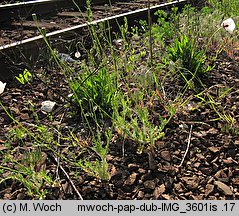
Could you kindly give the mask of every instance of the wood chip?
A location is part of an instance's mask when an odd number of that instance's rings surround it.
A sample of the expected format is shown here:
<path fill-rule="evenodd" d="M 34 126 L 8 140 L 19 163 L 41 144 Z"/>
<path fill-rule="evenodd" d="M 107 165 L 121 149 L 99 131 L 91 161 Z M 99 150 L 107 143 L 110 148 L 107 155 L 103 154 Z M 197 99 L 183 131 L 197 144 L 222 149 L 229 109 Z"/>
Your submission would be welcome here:
<path fill-rule="evenodd" d="M 182 177 L 183 182 L 184 182 L 186 187 L 189 189 L 196 189 L 198 187 L 198 183 L 197 180 L 198 182 L 198 177 L 194 176 L 195 177 Z"/>
<path fill-rule="evenodd" d="M 216 153 L 220 152 L 221 147 L 220 149 L 220 147 L 216 147 L 213 146 L 208 148 L 212 153 Z"/>
<path fill-rule="evenodd" d="M 239 177 L 235 177 L 237 178 L 232 178 L 232 181 L 233 185 L 237 185 L 238 188 L 239 186 Z"/>
<path fill-rule="evenodd" d="M 233 195 L 233 194 L 229 186 L 228 186 L 222 182 L 220 181 L 216 181 L 215 180 L 214 185 L 216 185 L 218 189 L 219 190 L 224 193 L 224 194 L 229 196 Z"/>
<path fill-rule="evenodd" d="M 160 157 L 166 161 L 170 162 L 172 160 L 171 153 L 169 151 L 165 150 L 160 152 Z"/>
<path fill-rule="evenodd" d="M 164 184 L 162 184 L 158 187 L 156 187 L 153 194 L 156 199 L 158 199 L 166 190 L 166 189 Z"/>
<path fill-rule="evenodd" d="M 212 184 L 207 184 L 205 190 L 205 195 L 207 196 L 211 193 L 212 193 L 214 189 L 214 185 Z"/>
<path fill-rule="evenodd" d="M 124 183 L 126 185 L 130 186 L 134 184 L 138 175 L 137 173 L 134 173 L 132 174 L 128 177 Z"/>
<path fill-rule="evenodd" d="M 155 189 L 155 185 L 156 186 L 154 181 L 153 180 L 149 180 L 144 182 L 144 187 L 148 189 L 153 189 L 151 190 Z"/>

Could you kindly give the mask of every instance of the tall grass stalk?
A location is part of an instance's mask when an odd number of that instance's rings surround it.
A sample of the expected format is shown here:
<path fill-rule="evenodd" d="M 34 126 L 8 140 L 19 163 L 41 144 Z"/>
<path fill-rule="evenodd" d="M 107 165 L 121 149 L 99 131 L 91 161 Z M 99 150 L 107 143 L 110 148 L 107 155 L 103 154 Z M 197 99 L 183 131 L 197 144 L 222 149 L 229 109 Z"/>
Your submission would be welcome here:
<path fill-rule="evenodd" d="M 148 29 L 149 33 L 149 56 L 150 66 L 152 66 L 153 62 L 153 55 L 152 40 L 152 21 L 150 7 L 150 0 L 148 0 L 148 25 L 149 31 Z"/>

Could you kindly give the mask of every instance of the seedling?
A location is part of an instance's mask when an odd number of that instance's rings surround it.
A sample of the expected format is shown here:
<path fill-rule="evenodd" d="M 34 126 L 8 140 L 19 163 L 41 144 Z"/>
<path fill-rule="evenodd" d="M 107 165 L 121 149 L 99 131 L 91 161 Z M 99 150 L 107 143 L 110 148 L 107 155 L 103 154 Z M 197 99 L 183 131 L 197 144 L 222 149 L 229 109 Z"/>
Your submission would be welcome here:
<path fill-rule="evenodd" d="M 31 77 L 32 77 L 32 75 L 28 69 L 24 69 L 23 73 L 21 74 L 19 74 L 18 78 L 17 76 L 15 77 L 20 83 L 24 85 L 25 84 L 29 82 Z"/>

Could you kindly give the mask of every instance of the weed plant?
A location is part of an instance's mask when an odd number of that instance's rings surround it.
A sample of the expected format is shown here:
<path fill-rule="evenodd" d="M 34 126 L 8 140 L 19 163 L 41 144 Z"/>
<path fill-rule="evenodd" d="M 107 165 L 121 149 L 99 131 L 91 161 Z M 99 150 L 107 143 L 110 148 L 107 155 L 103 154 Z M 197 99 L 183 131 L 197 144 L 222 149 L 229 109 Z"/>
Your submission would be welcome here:
<path fill-rule="evenodd" d="M 138 144 L 137 153 L 140 154 L 145 150 L 148 143 L 153 149 L 155 146 L 155 142 L 160 139 L 164 138 L 164 131 L 163 133 L 164 128 L 167 124 L 173 115 L 174 113 L 173 107 L 171 110 L 171 115 L 167 118 L 163 118 L 162 116 L 158 116 L 160 124 L 156 126 L 150 119 L 150 115 L 148 109 L 144 104 L 143 93 L 139 93 L 139 95 L 135 97 L 133 94 L 131 98 L 127 96 L 121 95 L 114 107 L 115 108 L 113 117 L 114 125 L 115 129 L 125 138 L 133 140 L 134 142 Z"/>
<path fill-rule="evenodd" d="M 157 22 L 157 26 L 154 26 L 152 30 L 153 33 L 155 38 L 156 39 L 160 42 L 162 43 L 166 43 L 173 39 L 177 34 L 179 21 L 178 8 L 176 7 L 174 7 L 169 13 L 163 10 L 159 10 L 154 14 L 158 16 Z"/>
<path fill-rule="evenodd" d="M 117 88 L 117 84 L 115 82 L 115 74 L 109 73 L 108 69 L 103 67 L 96 73 L 85 74 L 81 74 L 80 78 L 82 81 L 75 80 L 71 83 L 71 87 L 74 93 L 73 97 L 77 104 L 79 104 L 81 108 L 83 113 L 89 115 L 99 113 L 107 114 L 110 115 L 112 111 L 112 99 L 116 93 Z"/>
<path fill-rule="evenodd" d="M 109 180 L 110 176 L 110 174 L 108 168 L 108 164 L 106 158 L 106 157 L 108 153 L 110 142 L 112 138 L 112 132 L 108 130 L 108 131 L 105 132 L 105 142 L 104 141 L 102 137 L 102 135 L 98 130 L 96 137 L 93 138 L 93 146 L 91 147 L 91 151 L 92 151 L 96 154 L 96 158 L 94 161 L 86 159 L 82 160 L 81 158 L 79 162 L 76 162 L 78 166 L 88 173 L 103 180 Z"/>
<path fill-rule="evenodd" d="M 191 85 L 190 81 L 192 81 L 196 84 L 198 85 L 202 84 L 203 86 L 202 80 L 206 80 L 208 76 L 208 72 L 212 69 L 211 67 L 206 65 L 206 60 L 207 58 L 205 53 L 197 48 L 195 40 L 185 35 L 179 37 L 179 40 L 177 37 L 175 40 L 167 49 L 168 56 L 164 60 L 166 64 L 174 63 L 174 69 L 176 73 L 179 73 L 179 78 L 181 79 L 189 86 Z"/>
<path fill-rule="evenodd" d="M 14 168 L 6 167 L 0 167 L 4 170 L 9 171 L 12 173 L 7 176 L 7 178 L 0 180 L 0 184 L 2 184 L 8 180 L 10 179 L 21 183 L 25 187 L 27 191 L 27 195 L 30 197 L 34 197 L 37 199 L 44 199 L 47 193 L 46 187 L 52 186 L 53 182 L 51 176 L 47 175 L 46 171 L 40 166 L 45 164 L 40 164 L 44 156 L 43 155 L 41 151 L 37 150 L 35 151 L 28 152 L 23 154 L 21 159 L 17 160 L 12 157 L 8 154 L 4 156 L 2 162 L 4 166 L 5 162 L 7 164 L 11 163 L 11 167 L 13 167 Z"/>

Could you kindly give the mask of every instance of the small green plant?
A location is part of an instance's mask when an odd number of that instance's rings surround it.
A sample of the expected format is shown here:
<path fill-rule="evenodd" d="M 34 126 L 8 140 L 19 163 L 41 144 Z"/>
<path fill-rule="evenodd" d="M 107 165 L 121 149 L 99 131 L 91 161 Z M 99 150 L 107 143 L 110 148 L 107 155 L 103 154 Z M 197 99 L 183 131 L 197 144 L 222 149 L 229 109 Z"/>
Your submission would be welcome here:
<path fill-rule="evenodd" d="M 29 82 L 31 77 L 32 77 L 32 75 L 28 69 L 25 69 L 22 74 L 19 74 L 18 78 L 17 76 L 15 77 L 21 84 L 25 84 Z"/>
<path fill-rule="evenodd" d="M 2 160 L 4 165 L 5 164 L 11 164 L 11 168 L 3 166 L 0 166 L 2 170 L 10 171 L 11 173 L 7 175 L 6 179 L 1 179 L 0 184 L 9 179 L 19 182 L 27 189 L 27 195 L 38 199 L 43 199 L 47 193 L 47 189 L 43 189 L 43 185 L 51 185 L 53 182 L 52 178 L 48 175 L 47 174 L 43 167 L 44 167 L 45 163 L 46 155 L 42 154 L 42 152 L 38 150 L 30 152 L 23 154 L 23 155 L 20 160 L 15 159 L 8 154 L 4 155 Z"/>
<path fill-rule="evenodd" d="M 206 66 L 206 54 L 202 51 L 201 51 L 197 48 L 195 40 L 185 35 L 181 36 L 179 37 L 181 38 L 176 38 L 174 42 L 167 48 L 168 54 L 168 59 L 165 60 L 166 64 L 170 63 L 167 61 L 171 61 L 175 63 L 177 68 L 179 68 L 180 76 L 186 83 L 187 81 L 195 79 L 200 80 L 208 75 L 207 72 L 211 70 L 211 66 Z"/>
<path fill-rule="evenodd" d="M 217 9 L 225 14 L 225 16 L 230 16 L 228 17 L 238 14 L 239 2 L 236 0 L 220 0 L 222 1 L 214 0 L 209 0 L 209 3 L 215 7 L 213 8 L 217 8 Z"/>
<path fill-rule="evenodd" d="M 140 154 L 146 149 L 146 145 L 148 144 L 152 147 L 154 147 L 156 141 L 164 137 L 164 133 L 163 130 L 165 126 L 168 122 L 171 117 L 167 118 L 159 117 L 160 125 L 153 124 L 150 120 L 150 115 L 148 109 L 143 105 L 142 100 L 143 102 L 142 96 L 136 103 L 131 101 L 129 97 L 123 96 L 117 101 L 119 106 L 115 106 L 114 115 L 113 120 L 114 126 L 119 133 L 126 138 L 134 140 L 138 145 L 137 153 Z M 135 103 L 135 106 L 132 105 Z"/>
<path fill-rule="evenodd" d="M 163 10 L 159 10 L 155 13 L 158 17 L 157 26 L 152 27 L 152 31 L 157 40 L 164 42 L 168 42 L 167 41 L 172 39 L 175 35 L 176 29 L 178 22 L 178 17 L 177 12 L 178 8 L 177 7 L 173 7 L 171 12 L 170 14 L 168 13 Z"/>
<path fill-rule="evenodd" d="M 90 75 L 86 75 L 80 78 L 84 81 L 75 80 L 71 85 L 74 94 L 73 96 L 74 100 L 78 103 L 83 110 L 88 113 L 93 113 L 98 111 L 100 113 L 110 113 L 112 110 L 112 100 L 116 92 L 117 88 L 117 86 L 115 82 L 115 76 L 113 73 L 109 73 L 108 69 L 106 68 L 102 68 L 97 72 L 99 73 L 91 73 Z"/>
<path fill-rule="evenodd" d="M 11 142 L 19 142 L 19 144 L 22 143 L 24 143 L 24 139 L 26 138 L 27 134 L 21 127 L 16 127 L 14 130 L 13 128 L 9 130 L 7 139 Z"/>
<path fill-rule="evenodd" d="M 93 141 L 93 147 L 91 147 L 91 150 L 95 153 L 97 158 L 93 161 L 87 160 L 89 159 L 81 160 L 79 161 L 78 165 L 85 171 L 91 175 L 99 178 L 103 180 L 109 180 L 110 174 L 109 175 L 108 164 L 106 159 L 107 153 L 108 155 L 109 146 L 112 136 L 112 132 L 110 131 L 105 132 L 105 141 L 103 141 L 103 140 L 99 131 L 98 131 L 96 136 Z"/>

